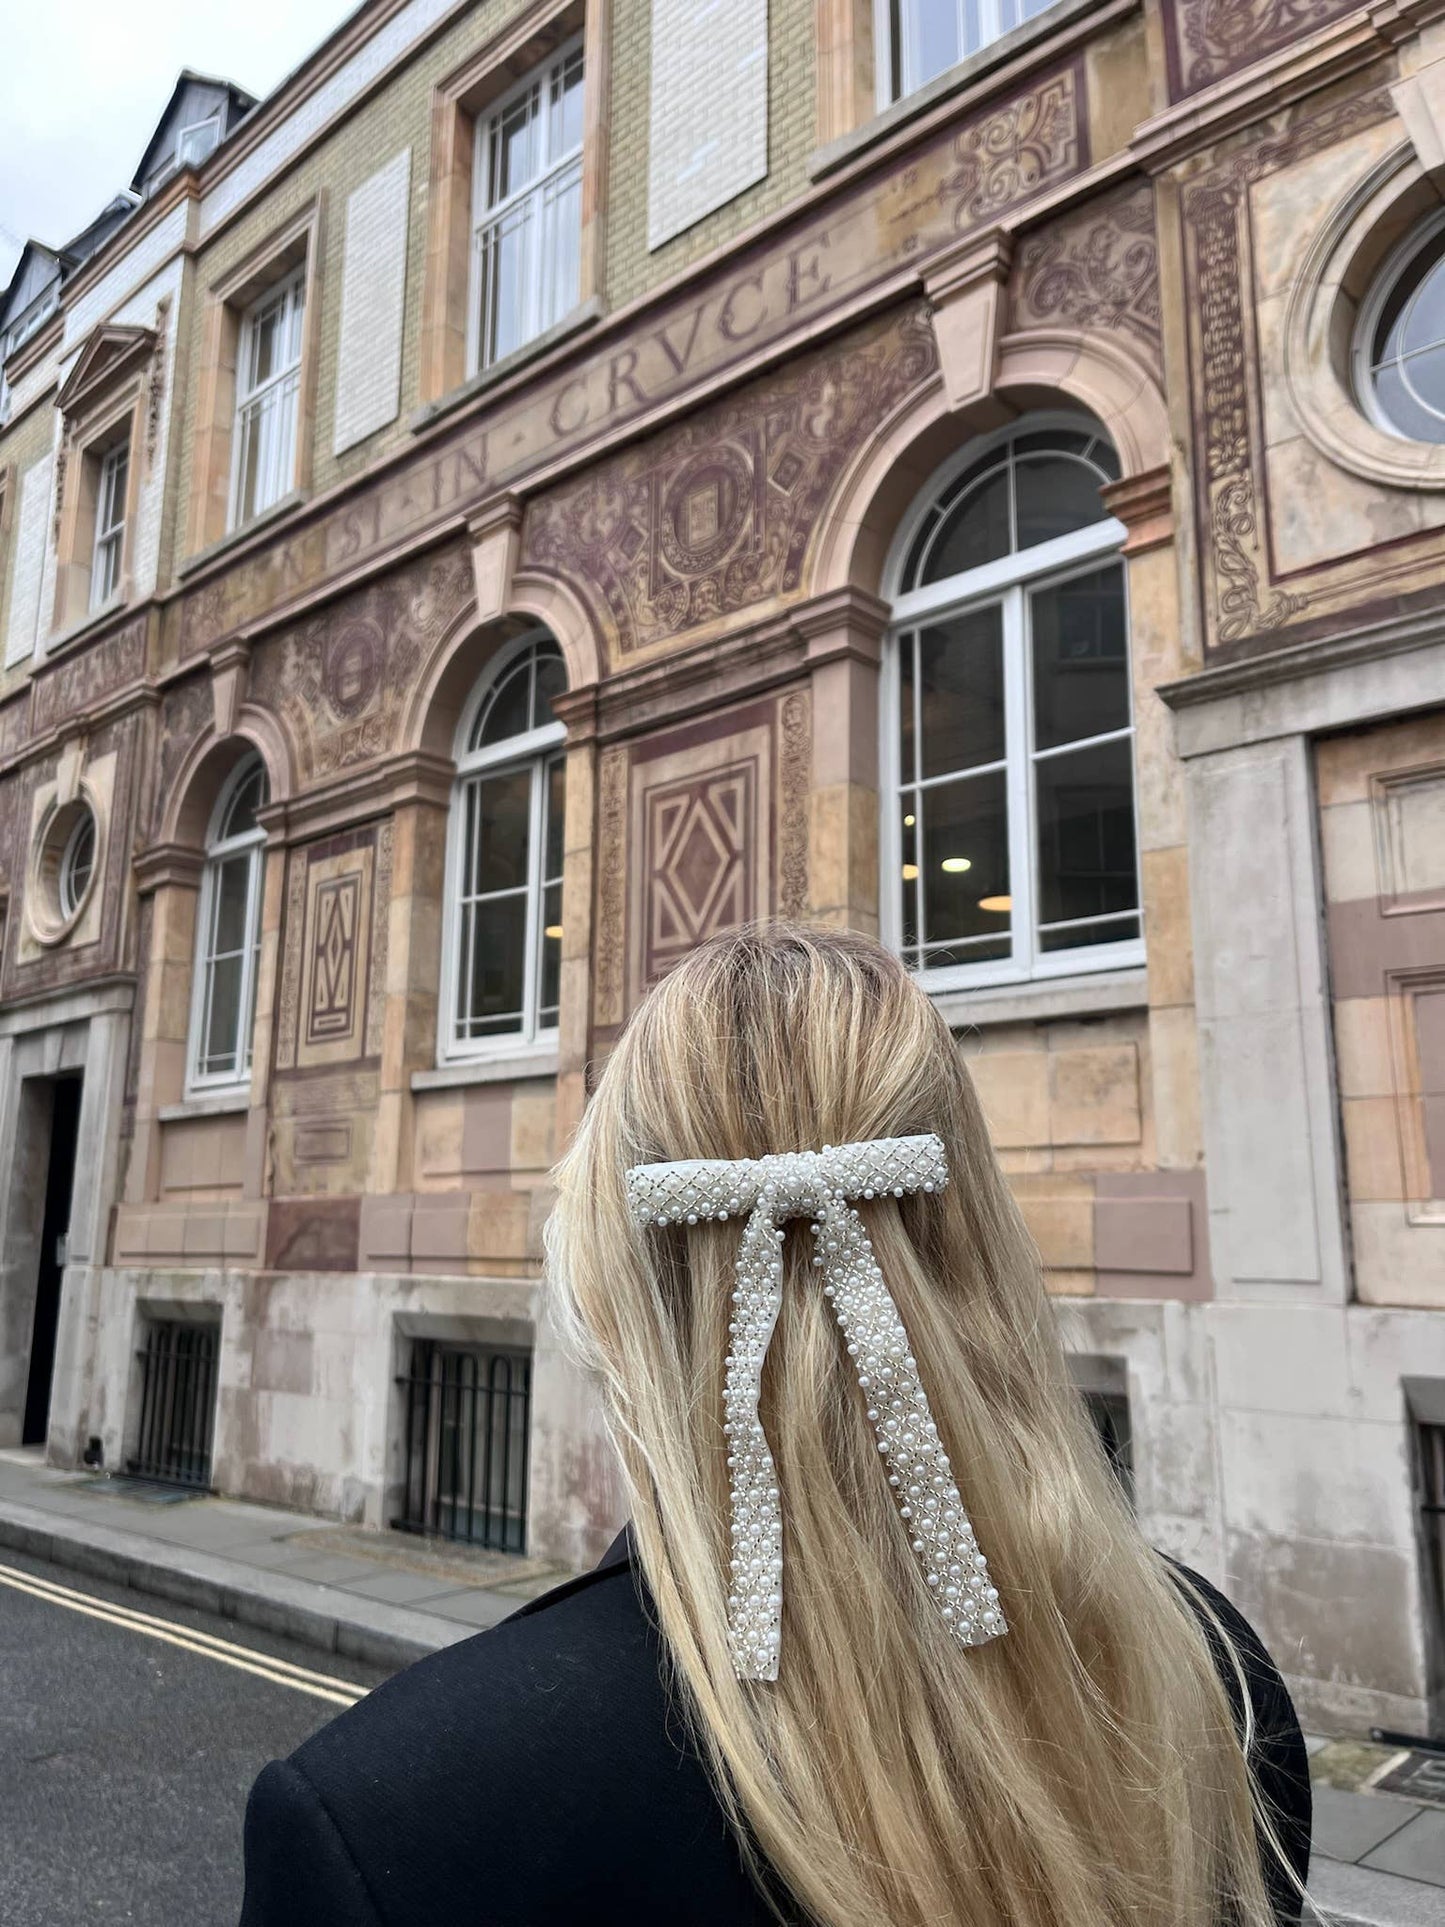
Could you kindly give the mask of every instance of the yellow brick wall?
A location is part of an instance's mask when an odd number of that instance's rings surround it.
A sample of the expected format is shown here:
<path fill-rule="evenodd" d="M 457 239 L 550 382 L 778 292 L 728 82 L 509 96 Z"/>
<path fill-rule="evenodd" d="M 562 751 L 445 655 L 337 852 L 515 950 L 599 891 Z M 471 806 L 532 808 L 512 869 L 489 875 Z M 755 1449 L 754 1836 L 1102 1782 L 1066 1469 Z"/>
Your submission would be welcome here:
<path fill-rule="evenodd" d="M 6 474 L 7 486 L 3 520 L 0 524 L 0 657 L 8 630 L 11 583 L 16 555 L 21 482 L 27 469 L 54 447 L 55 421 L 54 411 L 48 399 L 12 421 L 0 437 L 0 471 Z M 7 670 L 0 666 L 0 701 L 27 679 L 32 663 L 28 658 Z"/>
<path fill-rule="evenodd" d="M 607 235 L 607 298 L 611 307 L 620 307 L 800 195 L 808 186 L 805 159 L 816 144 L 814 0 L 771 0 L 769 11 L 769 169 L 767 177 L 653 253 L 647 247 L 648 136 L 650 113 L 650 54 L 651 0 L 614 0 Z"/>
<path fill-rule="evenodd" d="M 526 0 L 482 0 L 399 72 L 198 255 L 189 339 L 178 500 L 189 499 L 201 342 L 200 315 L 205 288 L 221 279 L 324 189 L 328 201 L 321 249 L 320 318 L 312 492 L 320 492 L 357 473 L 412 439 L 408 421 L 417 404 L 419 341 L 433 91 L 440 79 L 526 7 Z M 406 304 L 404 317 L 400 413 L 392 424 L 335 458 L 331 451 L 347 196 L 406 146 L 412 149 Z M 178 549 L 183 520 L 175 520 L 171 548 L 162 555 L 162 580 L 183 558 Z"/>

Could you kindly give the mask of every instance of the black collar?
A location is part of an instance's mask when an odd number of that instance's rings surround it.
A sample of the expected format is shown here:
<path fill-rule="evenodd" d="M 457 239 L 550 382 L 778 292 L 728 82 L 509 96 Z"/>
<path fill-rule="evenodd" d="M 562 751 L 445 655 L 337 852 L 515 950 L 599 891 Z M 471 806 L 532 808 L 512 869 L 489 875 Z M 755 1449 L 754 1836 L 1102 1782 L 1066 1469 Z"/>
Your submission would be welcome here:
<path fill-rule="evenodd" d="M 602 1571 L 631 1562 L 635 1559 L 635 1550 L 631 1522 L 626 1523 L 598 1562 L 594 1570 Z"/>

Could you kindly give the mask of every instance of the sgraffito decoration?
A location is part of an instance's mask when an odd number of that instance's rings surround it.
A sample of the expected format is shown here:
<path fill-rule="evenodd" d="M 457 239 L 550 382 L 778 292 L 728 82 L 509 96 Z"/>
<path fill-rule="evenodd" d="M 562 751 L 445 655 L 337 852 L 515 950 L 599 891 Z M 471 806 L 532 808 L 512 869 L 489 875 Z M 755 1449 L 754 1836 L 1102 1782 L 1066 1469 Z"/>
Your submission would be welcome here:
<path fill-rule="evenodd" d="M 741 609 L 782 601 L 801 591 L 809 539 L 846 459 L 892 410 L 938 366 L 933 334 L 924 308 L 917 304 L 697 414 L 529 506 L 523 537 L 523 567 L 565 580 L 594 610 L 612 661 L 691 632 Z"/>
<path fill-rule="evenodd" d="M 1017 330 L 1063 322 L 1071 327 L 1126 334 L 1146 350 L 1154 370 L 1161 370 L 1161 304 L 1153 187 L 1146 183 L 1092 202 L 1034 230 L 1017 251 L 1011 281 L 1011 327 Z"/>
<path fill-rule="evenodd" d="M 1164 11 L 1168 72 L 1172 99 L 1179 100 L 1268 56 L 1356 9 L 1356 0 L 1166 0 Z"/>
<path fill-rule="evenodd" d="M 593 1014 L 600 1028 L 616 1026 L 640 995 L 700 941 L 739 922 L 773 913 L 797 916 L 806 912 L 808 887 L 808 797 L 812 752 L 811 695 L 806 687 L 794 687 L 777 696 L 754 700 L 604 751 L 599 770 L 599 858 Z"/>
<path fill-rule="evenodd" d="M 414 456 L 334 505 L 301 512 L 270 540 L 198 572 L 167 616 L 167 643 L 182 660 L 305 604 L 325 583 L 380 564 L 487 500 L 668 406 L 756 357 L 772 352 L 905 268 L 917 267 L 1075 176 L 1090 163 L 1084 63 L 1076 59 L 981 101 L 962 123 L 953 122 L 922 139 L 903 165 L 844 186 L 823 208 L 808 213 L 640 315 L 624 340 L 607 331 L 549 375 L 495 401 L 483 416 L 427 438 Z M 680 512 L 675 542 L 688 559 L 713 545 L 705 504 Z M 730 490 L 742 477 L 717 476 L 717 513 L 732 513 Z"/>
<path fill-rule="evenodd" d="M 1378 89 L 1340 102 L 1319 113 L 1292 108 L 1268 121 L 1259 138 L 1189 185 L 1182 197 L 1187 281 L 1186 320 L 1192 335 L 1191 369 L 1195 458 L 1202 485 L 1197 492 L 1208 642 L 1215 648 L 1266 640 L 1307 615 L 1312 603 L 1307 591 L 1281 588 L 1271 583 L 1252 340 L 1246 329 L 1251 301 L 1244 236 L 1250 185 L 1270 173 L 1323 150 L 1391 114 L 1388 92 Z"/>
<path fill-rule="evenodd" d="M 472 599 L 474 591 L 470 560 L 463 549 L 454 548 L 419 558 L 257 647 L 251 669 L 250 696 L 279 715 L 296 750 L 298 779 L 303 783 L 330 776 L 381 757 L 395 748 L 402 707 L 428 654 Z"/>

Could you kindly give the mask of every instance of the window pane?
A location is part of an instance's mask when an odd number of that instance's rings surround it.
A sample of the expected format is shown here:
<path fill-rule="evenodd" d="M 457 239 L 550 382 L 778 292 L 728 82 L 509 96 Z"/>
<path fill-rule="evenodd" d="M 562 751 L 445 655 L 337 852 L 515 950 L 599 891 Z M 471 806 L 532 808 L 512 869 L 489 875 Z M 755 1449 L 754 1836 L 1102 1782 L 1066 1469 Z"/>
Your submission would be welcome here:
<path fill-rule="evenodd" d="M 915 693 L 914 689 L 916 636 L 909 634 L 899 638 L 900 696 L 900 769 L 905 780 L 916 780 L 918 773 L 916 764 L 915 721 Z"/>
<path fill-rule="evenodd" d="M 1005 752 L 1002 615 L 1000 605 L 989 605 L 920 631 L 920 656 L 923 776 L 931 778 L 1003 759 Z"/>
<path fill-rule="evenodd" d="M 583 125 L 583 55 L 580 47 L 570 56 L 561 70 L 553 75 L 550 93 L 551 128 L 550 135 L 552 159 L 558 159 L 581 144 Z"/>
<path fill-rule="evenodd" d="M 548 886 L 543 892 L 543 934 L 542 938 L 539 1025 L 544 1028 L 556 1023 L 558 1013 L 562 938 L 562 884 L 558 882 Z"/>
<path fill-rule="evenodd" d="M 1104 520 L 1106 513 L 1099 496 L 1099 477 L 1090 467 L 1067 456 L 1046 456 L 1021 459 L 1017 470 L 1018 548 L 1022 550 Z"/>
<path fill-rule="evenodd" d="M 910 967 L 917 967 L 920 960 L 917 949 L 919 938 L 917 906 L 919 891 L 917 843 L 917 796 L 910 790 L 902 796 L 900 861 L 901 867 L 902 940 L 904 960 Z"/>
<path fill-rule="evenodd" d="M 209 1019 L 201 1068 L 203 1072 L 214 1073 L 237 1068 L 242 968 L 241 955 L 218 958 L 210 967 Z"/>
<path fill-rule="evenodd" d="M 241 951 L 245 947 L 247 911 L 250 890 L 251 852 L 245 852 L 222 860 L 215 866 L 213 892 L 214 910 L 212 952 L 217 955 Z"/>
<path fill-rule="evenodd" d="M 1045 748 L 1127 727 L 1130 719 L 1129 677 L 1123 575 L 1118 563 L 1033 593 L 1030 599 L 1036 748 Z"/>
<path fill-rule="evenodd" d="M 251 387 L 255 387 L 275 375 L 288 359 L 285 324 L 286 320 L 286 303 L 277 299 L 258 311 L 252 325 Z"/>
<path fill-rule="evenodd" d="M 464 1038 L 476 1038 L 520 1028 L 522 1020 L 527 904 L 525 893 L 464 906 L 465 974 L 459 986 L 458 1035 Z"/>
<path fill-rule="evenodd" d="M 484 231 L 481 243 L 481 348 L 483 365 L 489 365 L 515 350 L 529 338 L 527 299 L 530 277 L 530 242 L 534 203 L 532 196 L 508 211 Z"/>
<path fill-rule="evenodd" d="M 220 841 L 250 833 L 258 827 L 256 812 L 266 802 L 266 778 L 264 766 L 257 759 L 248 774 L 239 781 L 228 806 L 220 828 Z"/>
<path fill-rule="evenodd" d="M 1131 739 L 1125 739 L 1040 760 L 1036 765 L 1039 848 L 1040 923 L 1044 925 L 1138 911 Z M 1042 944 L 1045 951 L 1138 934 L 1136 918 L 1128 928 L 1046 934 Z"/>
<path fill-rule="evenodd" d="M 530 655 L 524 655 L 505 672 L 483 707 L 478 728 L 473 732 L 471 747 L 475 749 L 495 744 L 526 732 L 531 727 L 532 709 L 532 667 Z"/>
<path fill-rule="evenodd" d="M 497 117 L 491 127 L 491 179 L 488 205 L 495 205 L 523 187 L 535 175 L 538 165 L 536 133 L 538 124 L 539 90 L 535 85 Z"/>
<path fill-rule="evenodd" d="M 957 0 L 903 0 L 908 22 L 904 38 L 910 54 L 907 79 L 911 87 L 918 88 L 962 57 Z"/>
<path fill-rule="evenodd" d="M 1380 369 L 1374 377 L 1379 405 L 1390 423 L 1401 436 L 1425 442 L 1445 442 L 1445 417 L 1423 404 L 1414 391 L 1401 370 L 1414 364 L 1392 363 Z"/>
<path fill-rule="evenodd" d="M 922 834 L 923 913 L 928 963 L 973 962 L 1010 955 L 1009 910 L 997 907 L 1009 901 L 1008 827 L 1005 773 L 1001 771 L 930 789 L 919 797 Z"/>
<path fill-rule="evenodd" d="M 1007 468 L 1001 464 L 988 476 L 966 492 L 949 513 L 924 567 L 918 586 L 938 582 L 1009 554 L 1012 548 L 1009 506 L 1009 480 Z"/>
<path fill-rule="evenodd" d="M 546 815 L 543 866 L 544 881 L 558 879 L 563 875 L 563 853 L 565 818 L 565 759 L 559 756 L 549 764 L 546 773 L 545 811 Z"/>
<path fill-rule="evenodd" d="M 532 719 L 533 726 L 543 726 L 556 720 L 552 704 L 555 697 L 566 692 L 566 668 L 562 657 L 548 648 L 539 648 L 536 661 L 536 681 Z"/>
<path fill-rule="evenodd" d="M 547 184 L 543 195 L 543 298 L 535 321 L 538 332 L 556 323 L 576 306 L 580 291 L 581 159 Z"/>
<path fill-rule="evenodd" d="M 475 811 L 470 870 L 462 879 L 463 896 L 473 897 L 496 891 L 525 888 L 527 883 L 530 820 L 531 769 L 525 768 L 500 775 L 472 778 L 467 787 Z"/>
<path fill-rule="evenodd" d="M 1445 330 L 1445 227 L 1441 228 L 1421 249 L 1399 277 L 1382 310 L 1372 345 L 1372 359 L 1377 362 L 1394 358 L 1414 348 L 1440 340 Z"/>

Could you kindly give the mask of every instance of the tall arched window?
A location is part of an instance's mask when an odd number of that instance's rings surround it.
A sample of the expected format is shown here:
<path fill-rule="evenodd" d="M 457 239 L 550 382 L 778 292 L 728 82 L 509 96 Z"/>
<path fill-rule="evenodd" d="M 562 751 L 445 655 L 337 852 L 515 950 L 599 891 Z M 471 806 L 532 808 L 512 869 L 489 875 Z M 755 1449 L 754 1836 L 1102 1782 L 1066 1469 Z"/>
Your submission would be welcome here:
<path fill-rule="evenodd" d="M 554 715 L 551 701 L 567 687 L 563 657 L 552 637 L 535 633 L 510 646 L 490 667 L 464 711 L 455 754 L 458 772 L 450 819 L 441 1053 L 450 1060 L 478 1057 L 535 1043 L 557 1028 L 560 983 L 564 790 L 564 726 Z"/>
<path fill-rule="evenodd" d="M 1133 763 L 1133 726 L 1124 568 L 1117 553 L 1124 531 L 1101 504 L 1100 487 L 1119 478 L 1117 457 L 1095 428 L 1073 420 L 1032 418 L 980 448 L 976 444 L 936 479 L 902 533 L 892 589 L 894 622 L 885 698 L 884 908 L 904 960 L 942 990 L 1142 962 Z"/>
<path fill-rule="evenodd" d="M 192 1090 L 245 1085 L 250 1077 L 260 931 L 265 834 L 257 815 L 268 799 L 267 771 L 259 753 L 250 753 L 237 765 L 222 789 L 209 825 L 198 910 L 197 959 L 193 985 L 189 1081 Z"/>

